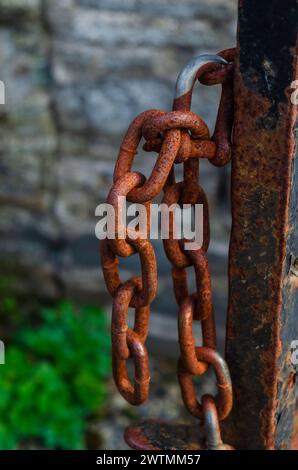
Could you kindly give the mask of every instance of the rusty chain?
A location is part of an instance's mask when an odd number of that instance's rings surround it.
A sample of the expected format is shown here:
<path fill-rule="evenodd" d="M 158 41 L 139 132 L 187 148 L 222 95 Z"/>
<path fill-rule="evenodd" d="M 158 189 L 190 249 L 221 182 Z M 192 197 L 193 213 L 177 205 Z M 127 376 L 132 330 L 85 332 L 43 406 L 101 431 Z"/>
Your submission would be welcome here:
<path fill-rule="evenodd" d="M 145 204 L 149 216 L 151 201 L 164 190 L 163 203 L 169 206 L 173 204 L 203 204 L 203 246 L 197 250 L 183 250 L 183 240 L 174 239 L 174 214 L 170 210 L 169 239 L 163 241 L 166 254 L 172 265 L 172 274 L 175 296 L 179 307 L 178 324 L 180 351 L 178 367 L 178 377 L 184 403 L 189 412 L 204 424 L 207 449 L 231 449 L 229 445 L 222 444 L 218 422 L 229 415 L 232 405 L 232 389 L 229 372 L 226 363 L 216 350 L 216 338 L 210 274 L 208 267 L 207 253 L 210 237 L 208 204 L 206 195 L 199 183 L 199 158 L 207 158 L 214 166 L 224 166 L 231 159 L 231 138 L 233 122 L 233 69 L 234 49 L 226 49 L 215 56 L 203 55 L 188 64 L 178 77 L 172 112 L 148 110 L 136 117 L 130 126 L 121 145 L 114 172 L 114 183 L 106 201 L 114 207 L 117 223 L 121 218 L 117 206 L 118 196 L 124 196 L 131 202 Z M 150 377 L 148 355 L 145 344 L 148 333 L 150 306 L 156 295 L 157 287 L 157 271 L 155 255 L 147 233 L 136 240 L 131 237 L 129 229 L 121 227 L 126 236 L 123 240 L 117 231 L 115 239 L 106 239 L 101 242 L 101 261 L 106 285 L 113 298 L 112 326 L 113 376 L 119 391 L 128 402 L 134 405 L 139 405 L 148 399 Z M 206 85 L 222 84 L 222 90 L 214 132 L 211 138 L 207 126 L 203 120 L 190 110 L 193 87 L 196 80 Z M 140 173 L 132 171 L 133 161 L 142 138 L 146 141 L 143 146 L 145 151 L 153 151 L 159 154 L 148 180 Z M 205 395 L 199 403 L 192 377 L 204 374 L 210 366 L 215 370 L 218 393 L 216 397 Z M 141 275 L 122 283 L 119 276 L 118 257 L 128 257 L 138 253 L 141 264 Z M 189 294 L 186 268 L 193 266 L 196 279 L 196 294 Z M 193 334 L 193 321 L 201 321 L 202 346 L 196 346 Z M 184 164 L 184 178 L 182 182 L 175 182 L 174 164 Z M 129 380 L 127 369 L 127 362 L 132 357 L 135 368 L 134 383 Z M 127 323 L 129 306 L 135 309 L 135 326 L 131 330 Z"/>

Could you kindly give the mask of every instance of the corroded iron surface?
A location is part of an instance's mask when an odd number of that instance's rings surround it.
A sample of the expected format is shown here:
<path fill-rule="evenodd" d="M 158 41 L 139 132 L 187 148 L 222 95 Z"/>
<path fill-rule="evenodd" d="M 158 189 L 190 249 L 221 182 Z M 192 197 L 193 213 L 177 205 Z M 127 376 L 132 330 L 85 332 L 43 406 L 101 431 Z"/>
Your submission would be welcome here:
<path fill-rule="evenodd" d="M 232 210 L 233 220 L 230 253 L 230 288 L 226 353 L 233 381 L 234 403 L 232 414 L 224 427 L 227 440 L 240 449 L 289 449 L 295 406 L 295 384 L 296 370 L 291 361 L 291 342 L 298 338 L 297 278 L 293 271 L 292 266 L 298 256 L 297 187 L 298 170 L 294 131 L 297 109 L 290 99 L 292 81 L 296 79 L 298 9 L 296 0 L 241 0 L 239 6 L 238 45 L 235 63 L 235 78 L 234 82 L 235 112 L 232 170 Z"/>
<path fill-rule="evenodd" d="M 139 424 L 127 428 L 124 435 L 125 440 L 130 447 L 136 450 L 202 450 L 204 447 L 204 441 L 202 433 L 199 428 L 199 426 L 192 426 L 171 422 L 167 422 L 159 420 L 150 419 L 142 422 Z"/>
<path fill-rule="evenodd" d="M 298 452 L 298 411 L 296 410 L 293 427 L 293 430 L 291 442 L 291 450 L 297 450 Z"/>

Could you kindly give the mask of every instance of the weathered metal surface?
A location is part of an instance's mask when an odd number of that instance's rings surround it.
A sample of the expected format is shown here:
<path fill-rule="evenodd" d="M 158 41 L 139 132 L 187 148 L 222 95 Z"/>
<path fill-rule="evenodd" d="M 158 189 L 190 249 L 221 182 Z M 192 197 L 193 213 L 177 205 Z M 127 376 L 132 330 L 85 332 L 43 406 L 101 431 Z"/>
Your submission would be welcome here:
<path fill-rule="evenodd" d="M 296 410 L 294 421 L 293 428 L 292 438 L 290 448 L 292 450 L 298 450 L 298 411 Z"/>
<path fill-rule="evenodd" d="M 132 449 L 139 450 L 200 450 L 204 449 L 204 440 L 202 432 L 198 426 L 190 426 L 174 422 L 167 422 L 156 419 L 148 419 L 134 426 L 131 426 L 126 429 L 124 436 L 126 442 Z"/>
<path fill-rule="evenodd" d="M 232 377 L 234 397 L 233 411 L 224 426 L 226 439 L 238 449 L 285 449 L 290 447 L 295 407 L 295 379 L 297 371 L 291 361 L 291 342 L 298 338 L 297 278 L 290 266 L 298 255 L 297 185 L 298 172 L 294 130 L 297 108 L 290 100 L 291 83 L 296 77 L 298 7 L 296 0 L 241 0 L 239 6 L 238 45 L 235 63 L 235 113 L 232 167 L 232 210 L 233 220 L 230 253 L 230 285 L 226 355 Z"/>
<path fill-rule="evenodd" d="M 233 446 L 223 443 L 221 435 L 217 407 L 213 397 L 205 394 L 202 398 L 202 405 L 204 420 L 204 426 L 194 426 L 182 424 L 174 422 L 167 422 L 157 419 L 147 419 L 140 423 L 128 427 L 125 431 L 124 437 L 127 444 L 132 448 L 136 450 L 159 450 L 163 451 L 172 450 L 234 450 Z"/>

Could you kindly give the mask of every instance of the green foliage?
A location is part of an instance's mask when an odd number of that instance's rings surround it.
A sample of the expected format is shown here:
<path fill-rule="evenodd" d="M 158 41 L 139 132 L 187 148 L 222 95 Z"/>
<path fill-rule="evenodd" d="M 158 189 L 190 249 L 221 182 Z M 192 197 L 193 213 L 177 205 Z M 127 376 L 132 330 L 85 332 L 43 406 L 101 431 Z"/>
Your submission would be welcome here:
<path fill-rule="evenodd" d="M 76 310 L 70 302 L 64 302 L 55 309 L 46 308 L 41 311 L 40 322 L 38 326 L 23 329 L 16 333 L 6 351 L 6 364 L 0 367 L 0 413 L 1 417 L 0 432 L 0 449 L 14 449 L 23 441 L 30 439 L 39 439 L 47 448 L 78 449 L 84 448 L 84 439 L 87 418 L 99 411 L 105 402 L 107 390 L 105 385 L 110 374 L 110 345 L 105 316 L 102 311 L 94 307 L 86 307 Z"/>
<path fill-rule="evenodd" d="M 23 320 L 18 307 L 18 303 L 16 299 L 13 294 L 13 287 L 15 280 L 11 276 L 7 275 L 6 276 L 0 275 L 0 314 L 1 336 L 1 340 L 5 339 L 5 330 L 20 326 Z"/>

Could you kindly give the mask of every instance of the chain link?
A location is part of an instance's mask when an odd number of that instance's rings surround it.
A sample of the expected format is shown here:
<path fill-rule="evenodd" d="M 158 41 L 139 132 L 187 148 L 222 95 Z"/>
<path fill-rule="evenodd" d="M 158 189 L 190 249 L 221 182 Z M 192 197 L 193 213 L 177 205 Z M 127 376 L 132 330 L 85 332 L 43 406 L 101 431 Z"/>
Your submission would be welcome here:
<path fill-rule="evenodd" d="M 229 415 L 233 402 L 231 381 L 226 363 L 216 351 L 216 337 L 210 273 L 208 268 L 207 253 L 210 239 L 209 214 L 207 197 L 199 182 L 199 158 L 207 158 L 214 166 L 223 166 L 231 159 L 231 137 L 233 121 L 233 91 L 232 82 L 234 49 L 228 49 L 215 56 L 201 56 L 189 64 L 179 77 L 172 111 L 148 110 L 139 115 L 131 124 L 122 142 L 114 172 L 114 183 L 106 201 L 114 207 L 118 230 L 115 239 L 107 239 L 101 242 L 101 257 L 105 281 L 108 289 L 114 300 L 112 318 L 113 373 L 118 390 L 128 402 L 137 406 L 147 400 L 150 379 L 148 355 L 145 344 L 148 333 L 150 306 L 156 295 L 157 287 L 157 272 L 154 251 L 147 235 L 133 240 L 129 229 L 119 224 L 123 216 L 116 205 L 120 196 L 132 202 L 145 204 L 149 216 L 151 200 L 164 191 L 163 203 L 169 206 L 173 204 L 203 204 L 203 243 L 201 248 L 196 250 L 184 250 L 184 241 L 175 239 L 174 211 L 169 211 L 169 239 L 164 240 L 164 249 L 172 265 L 172 274 L 175 296 L 179 306 L 178 325 L 180 349 L 180 357 L 178 367 L 178 377 L 184 403 L 189 412 L 204 423 L 208 448 L 231 448 L 221 442 L 218 422 Z M 211 139 L 206 123 L 190 110 L 193 86 L 197 79 L 205 85 L 222 84 L 222 91 L 214 133 Z M 205 373 L 211 365 L 216 373 L 218 393 L 216 397 L 203 396 L 201 403 L 197 400 L 193 377 Z M 132 171 L 133 160 L 143 137 L 144 141 L 144 150 L 158 152 L 158 157 L 149 177 Z M 142 275 L 122 283 L 119 276 L 118 257 L 128 257 L 138 253 L 140 258 Z M 193 266 L 196 279 L 196 293 L 189 294 L 186 268 Z M 193 321 L 201 321 L 202 346 L 196 346 L 193 331 Z M 184 180 L 176 184 L 174 164 L 184 164 Z M 128 377 L 127 362 L 131 357 L 134 361 L 135 369 L 134 384 Z M 135 308 L 135 327 L 131 329 L 127 325 L 129 307 Z"/>

